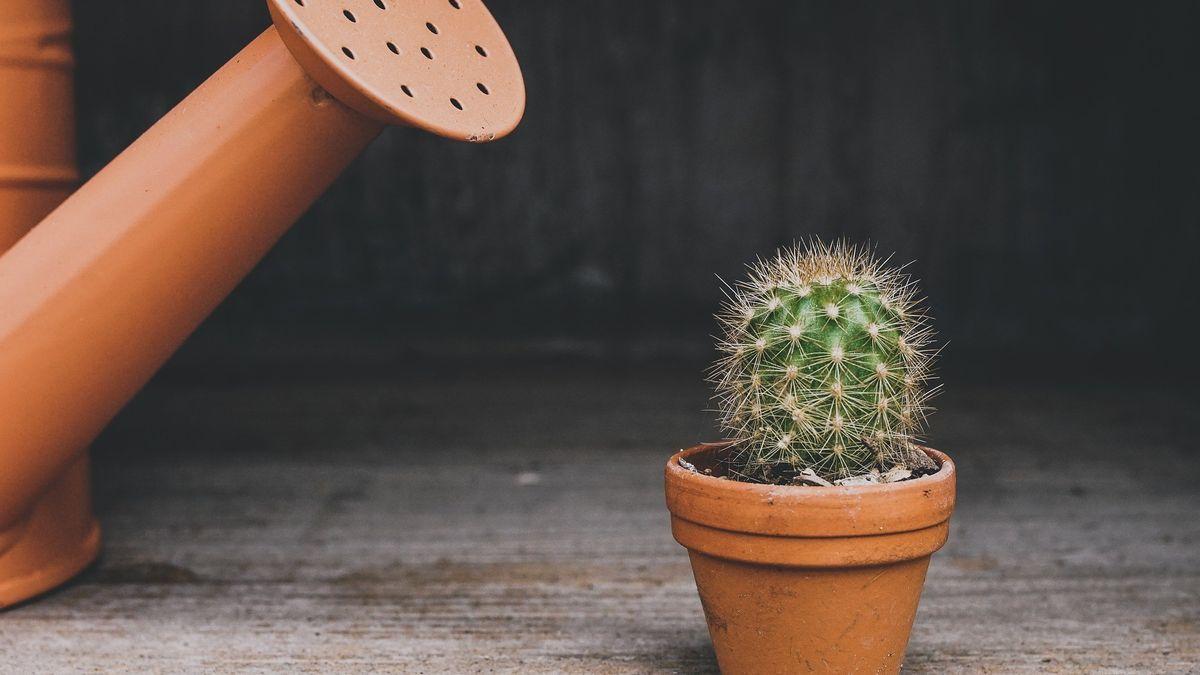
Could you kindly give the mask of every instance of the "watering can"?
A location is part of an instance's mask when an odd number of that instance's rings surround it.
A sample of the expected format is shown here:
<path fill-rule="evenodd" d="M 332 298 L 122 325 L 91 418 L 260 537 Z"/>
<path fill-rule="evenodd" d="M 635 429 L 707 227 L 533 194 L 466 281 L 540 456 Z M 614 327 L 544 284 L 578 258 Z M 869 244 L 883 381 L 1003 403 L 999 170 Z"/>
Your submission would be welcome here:
<path fill-rule="evenodd" d="M 90 511 L 85 455 L 89 443 L 339 174 L 389 124 L 409 126 L 467 142 L 487 142 L 508 134 L 522 118 L 525 99 L 523 80 L 514 53 L 493 17 L 479 0 L 267 0 L 273 24 L 0 257 L 0 608 L 25 600 L 69 579 L 96 557 L 100 532 Z M 49 153 L 67 166 L 71 155 Z"/>

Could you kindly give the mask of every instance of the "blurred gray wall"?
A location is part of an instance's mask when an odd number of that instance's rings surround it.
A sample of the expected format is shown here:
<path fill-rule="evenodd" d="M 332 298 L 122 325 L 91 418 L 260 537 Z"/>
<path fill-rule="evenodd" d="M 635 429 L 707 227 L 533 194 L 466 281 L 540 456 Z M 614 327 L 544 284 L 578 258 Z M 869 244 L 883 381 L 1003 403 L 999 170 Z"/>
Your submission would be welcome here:
<path fill-rule="evenodd" d="M 1122 3 L 974 2 L 866 3 L 789 1 L 495 0 L 490 3 L 525 67 L 529 102 L 525 121 L 513 138 L 475 148 L 396 129 L 388 131 L 288 236 L 212 321 L 230 330 L 312 323 L 347 331 L 413 324 L 450 334 L 579 335 L 620 341 L 663 332 L 704 344 L 720 289 L 714 275 L 737 277 L 744 262 L 795 239 L 815 235 L 873 242 L 921 276 L 943 334 L 970 359 L 1014 353 L 1077 360 L 1127 353 L 1164 357 L 1164 344 L 1178 345 L 1180 314 L 1191 305 L 1200 216 L 1199 9 L 1191 2 Z M 85 171 L 96 171 L 269 22 L 259 0 L 128 0 L 121 2 L 76 1 L 81 153 Z"/>

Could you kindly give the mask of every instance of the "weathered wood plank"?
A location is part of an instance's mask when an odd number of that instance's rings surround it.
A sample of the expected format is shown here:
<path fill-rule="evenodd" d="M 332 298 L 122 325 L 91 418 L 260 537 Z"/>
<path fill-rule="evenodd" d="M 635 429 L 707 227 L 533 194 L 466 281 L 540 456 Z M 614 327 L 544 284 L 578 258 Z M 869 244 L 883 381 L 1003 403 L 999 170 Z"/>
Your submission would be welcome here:
<path fill-rule="evenodd" d="M 460 366 L 394 364 L 373 375 L 253 373 L 219 383 L 184 377 L 154 384 L 97 444 L 97 502 L 108 534 L 104 560 L 73 586 L 0 616 L 0 670 L 7 672 L 144 671 L 662 672 L 712 672 L 714 665 L 685 554 L 670 538 L 661 495 L 660 464 L 673 447 L 711 436 L 696 373 L 545 366 L 475 370 Z M 1191 410 L 1163 391 L 956 388 L 936 419 L 936 442 L 957 456 L 963 473 L 951 542 L 935 558 L 906 664 L 912 672 L 1186 672 L 1200 662 L 1200 469 L 1184 431 Z"/>

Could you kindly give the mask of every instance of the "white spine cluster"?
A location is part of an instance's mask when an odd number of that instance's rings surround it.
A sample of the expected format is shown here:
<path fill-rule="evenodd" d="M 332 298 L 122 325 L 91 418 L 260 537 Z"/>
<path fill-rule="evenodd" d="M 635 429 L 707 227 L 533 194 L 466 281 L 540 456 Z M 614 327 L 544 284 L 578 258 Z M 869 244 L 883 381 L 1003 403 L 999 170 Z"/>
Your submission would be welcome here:
<path fill-rule="evenodd" d="M 750 474 L 781 465 L 797 470 L 811 469 L 824 478 L 837 479 L 879 468 L 886 470 L 908 455 L 929 411 L 933 334 L 919 300 L 916 285 L 907 274 L 876 259 L 868 249 L 840 242 L 828 244 L 815 241 L 781 250 L 774 258 L 751 265 L 749 278 L 730 288 L 719 318 L 723 331 L 717 346 L 722 355 L 710 371 L 723 427 L 737 443 L 737 459 Z"/>

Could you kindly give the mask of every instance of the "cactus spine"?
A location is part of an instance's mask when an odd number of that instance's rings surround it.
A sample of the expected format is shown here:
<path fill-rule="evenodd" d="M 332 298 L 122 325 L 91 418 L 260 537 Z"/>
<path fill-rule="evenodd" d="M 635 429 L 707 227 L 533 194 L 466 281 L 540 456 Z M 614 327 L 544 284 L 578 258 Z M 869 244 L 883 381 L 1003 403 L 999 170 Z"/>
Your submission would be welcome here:
<path fill-rule="evenodd" d="M 721 356 L 711 369 L 722 425 L 736 443 L 735 468 L 749 479 L 764 479 L 772 469 L 811 470 L 828 481 L 866 473 L 875 467 L 885 471 L 905 461 L 928 413 L 932 333 L 916 295 L 916 285 L 906 274 L 877 260 L 867 248 L 814 241 L 780 250 L 774 258 L 751 265 L 749 279 L 733 286 L 718 318 L 724 330 L 718 346 Z"/>

